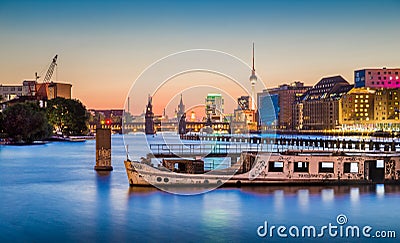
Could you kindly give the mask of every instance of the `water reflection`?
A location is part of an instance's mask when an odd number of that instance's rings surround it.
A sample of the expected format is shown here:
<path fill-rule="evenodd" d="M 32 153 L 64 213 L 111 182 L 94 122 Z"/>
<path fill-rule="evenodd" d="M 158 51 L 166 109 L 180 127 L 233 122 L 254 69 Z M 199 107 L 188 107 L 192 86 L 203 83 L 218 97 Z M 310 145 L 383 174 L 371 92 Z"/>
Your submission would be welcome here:
<path fill-rule="evenodd" d="M 275 194 L 276 191 L 282 191 L 286 195 L 299 195 L 299 191 L 303 194 L 307 191 L 309 195 L 320 195 L 324 196 L 326 200 L 331 200 L 332 196 L 337 196 L 350 195 L 354 201 L 358 201 L 361 194 L 375 194 L 378 196 L 382 196 L 389 193 L 394 194 L 400 194 L 400 185 L 382 184 L 373 184 L 371 185 L 353 185 L 331 186 L 280 186 L 246 187 L 242 187 L 240 190 L 246 193 L 261 195 Z"/>
<path fill-rule="evenodd" d="M 377 184 L 376 187 L 376 194 L 378 198 L 380 198 L 384 197 L 385 191 L 385 185 L 383 184 Z"/>
<path fill-rule="evenodd" d="M 99 180 L 102 181 L 107 181 L 109 184 L 110 175 L 111 171 L 96 171 L 97 178 L 98 182 Z"/>
<path fill-rule="evenodd" d="M 194 195 L 201 194 L 208 191 L 213 191 L 211 190 L 215 188 L 212 186 L 180 186 L 169 186 L 165 185 L 167 186 L 162 186 L 154 187 L 150 186 L 142 187 L 129 187 L 128 192 L 129 197 L 134 196 L 137 194 L 144 194 L 156 192 L 160 192 L 169 194 L 174 195 L 174 194 L 186 196 L 190 195 Z"/>
<path fill-rule="evenodd" d="M 327 189 L 322 189 L 321 193 L 322 201 L 327 202 L 332 202 L 334 200 L 335 196 L 334 190 L 331 188 Z"/>
<path fill-rule="evenodd" d="M 351 203 L 355 205 L 359 203 L 360 197 L 360 192 L 359 188 L 351 188 L 350 191 L 350 197 Z"/>
<path fill-rule="evenodd" d="M 111 217 L 109 213 L 112 209 L 110 197 L 111 183 L 111 175 L 109 171 L 96 171 L 96 198 L 95 203 L 96 207 L 95 218 L 96 225 L 95 226 L 97 230 L 104 230 L 111 227 L 112 223 Z M 91 235 L 90 234 L 90 239 L 96 239 L 96 236 L 93 231 L 89 231 Z"/>
<path fill-rule="evenodd" d="M 282 213 L 284 210 L 284 191 L 279 189 L 279 190 L 274 191 L 274 208 L 276 213 Z"/>
<path fill-rule="evenodd" d="M 162 193 L 162 191 L 156 188 L 152 187 L 129 187 L 128 192 L 128 198 L 138 196 L 145 195 L 154 194 L 158 192 L 158 193 Z"/>
<path fill-rule="evenodd" d="M 298 202 L 299 206 L 303 211 L 307 211 L 308 210 L 309 202 L 309 190 L 307 189 L 299 189 L 297 194 L 298 196 Z"/>

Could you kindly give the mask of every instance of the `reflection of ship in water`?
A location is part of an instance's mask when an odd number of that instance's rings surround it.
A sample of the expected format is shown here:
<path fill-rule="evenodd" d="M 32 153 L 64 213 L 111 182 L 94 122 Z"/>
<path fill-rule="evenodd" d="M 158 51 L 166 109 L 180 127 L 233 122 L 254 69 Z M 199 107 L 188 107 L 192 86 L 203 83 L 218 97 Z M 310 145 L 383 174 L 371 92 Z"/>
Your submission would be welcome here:
<path fill-rule="evenodd" d="M 160 191 L 156 188 L 152 187 L 129 187 L 128 192 L 129 197 L 131 195 L 139 196 L 137 195 L 146 195 L 158 192 Z"/>
<path fill-rule="evenodd" d="M 131 161 L 125 161 L 125 165 L 129 183 L 132 186 L 171 186 L 190 185 L 203 186 L 214 185 L 218 186 L 227 185 L 328 185 L 355 184 L 399 183 L 400 173 L 400 154 L 388 152 L 370 153 L 336 153 L 316 151 L 288 151 L 284 153 L 252 152 L 243 152 L 240 157 L 239 161 L 229 168 L 199 174 L 198 170 L 190 169 L 185 170 L 184 168 L 189 168 L 187 163 L 183 166 L 178 165 L 183 161 L 177 161 L 177 166 L 164 164 L 158 167 L 154 167 L 149 164 Z M 167 168 L 180 168 L 179 173 L 173 172 Z"/>
<path fill-rule="evenodd" d="M 324 195 L 324 197 L 331 195 L 336 196 L 349 196 L 352 198 L 356 199 L 363 195 L 372 194 L 382 195 L 395 194 L 400 194 L 400 185 L 388 184 L 371 184 L 369 185 L 340 185 L 320 186 L 316 185 L 300 186 L 273 186 L 275 185 L 267 186 L 244 187 L 236 188 L 238 187 L 225 188 L 221 190 L 239 190 L 243 193 L 258 196 L 256 195 L 263 196 L 274 195 L 277 193 L 282 193 L 285 195 L 292 195 L 301 197 L 305 195 L 310 196 L 317 195 Z M 131 186 L 128 190 L 128 196 L 134 196 L 136 197 L 141 195 L 145 196 L 159 192 L 158 188 L 152 187 L 141 187 Z M 190 193 L 199 192 L 199 188 L 194 188 L 189 186 L 185 187 L 183 186 L 175 189 L 175 192 L 184 193 Z M 202 188 L 206 190 L 206 187 Z"/>
<path fill-rule="evenodd" d="M 326 191 L 330 191 L 336 195 L 346 195 L 356 193 L 359 195 L 366 194 L 379 194 L 383 193 L 387 194 L 396 193 L 400 193 L 400 185 L 392 184 L 375 184 L 363 185 L 357 184 L 359 185 L 340 185 L 322 186 L 318 185 L 300 186 L 273 186 L 251 187 L 243 187 L 240 189 L 244 192 L 252 194 L 263 194 L 261 195 L 269 194 L 273 194 L 277 192 L 277 191 L 281 191 L 285 194 L 290 195 L 294 195 L 305 192 L 311 195 L 319 195 L 326 192 Z"/>

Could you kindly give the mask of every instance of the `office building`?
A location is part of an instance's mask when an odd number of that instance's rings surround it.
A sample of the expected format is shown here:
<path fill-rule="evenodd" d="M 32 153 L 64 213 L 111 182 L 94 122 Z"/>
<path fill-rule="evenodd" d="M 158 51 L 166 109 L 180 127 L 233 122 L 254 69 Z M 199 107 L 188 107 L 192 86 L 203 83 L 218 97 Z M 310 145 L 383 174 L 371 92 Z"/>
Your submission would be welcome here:
<path fill-rule="evenodd" d="M 353 88 L 342 76 L 334 76 L 332 77 L 327 77 L 322 79 L 315 85 L 301 96 L 298 102 L 294 107 L 294 112 L 296 113 L 293 117 L 297 117 L 296 125 L 296 129 L 311 130 L 317 130 L 334 129 L 339 126 L 339 101 L 341 97 Z"/>
<path fill-rule="evenodd" d="M 376 68 L 372 69 L 363 69 L 354 71 L 354 80 L 356 88 L 362 87 L 375 88 L 373 89 L 384 88 L 392 89 L 395 88 L 400 88 L 400 68 L 389 68 L 384 67 L 381 69 Z"/>
<path fill-rule="evenodd" d="M 294 129 L 295 127 L 293 120 L 293 106 L 297 98 L 304 94 L 307 90 L 311 88 L 310 86 L 304 86 L 303 82 L 296 81 L 290 84 L 285 84 L 280 86 L 276 88 L 271 88 L 257 94 L 257 103 L 260 113 L 260 118 L 261 124 L 265 125 L 274 123 L 278 129 Z M 271 107 L 267 103 L 272 102 L 275 113 L 275 122 L 271 120 L 273 117 L 272 115 L 267 113 L 272 113 Z"/>
<path fill-rule="evenodd" d="M 339 117 L 340 123 L 343 127 L 347 127 L 351 126 L 352 129 L 361 128 L 365 128 L 370 124 L 374 122 L 375 110 L 374 112 L 375 90 L 367 88 L 353 88 L 346 94 L 344 94 L 340 100 L 339 111 Z"/>
<path fill-rule="evenodd" d="M 209 93 L 211 94 L 208 94 L 205 100 L 205 111 L 207 118 L 210 118 L 212 122 L 213 121 L 223 121 L 224 107 L 224 100 L 221 94 L 213 93 Z"/>

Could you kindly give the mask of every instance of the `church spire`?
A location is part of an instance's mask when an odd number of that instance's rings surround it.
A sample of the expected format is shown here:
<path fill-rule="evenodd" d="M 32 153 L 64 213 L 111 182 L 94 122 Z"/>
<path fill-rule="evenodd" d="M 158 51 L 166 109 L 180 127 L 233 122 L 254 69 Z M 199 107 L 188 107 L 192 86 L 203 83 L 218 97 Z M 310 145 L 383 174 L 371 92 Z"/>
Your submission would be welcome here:
<path fill-rule="evenodd" d="M 181 93 L 180 102 L 179 106 L 183 106 L 183 100 L 182 95 Z"/>
<path fill-rule="evenodd" d="M 183 98 L 181 93 L 181 95 L 180 102 L 178 106 L 177 116 L 178 120 L 179 121 L 181 117 L 185 114 L 185 105 L 183 103 Z"/>

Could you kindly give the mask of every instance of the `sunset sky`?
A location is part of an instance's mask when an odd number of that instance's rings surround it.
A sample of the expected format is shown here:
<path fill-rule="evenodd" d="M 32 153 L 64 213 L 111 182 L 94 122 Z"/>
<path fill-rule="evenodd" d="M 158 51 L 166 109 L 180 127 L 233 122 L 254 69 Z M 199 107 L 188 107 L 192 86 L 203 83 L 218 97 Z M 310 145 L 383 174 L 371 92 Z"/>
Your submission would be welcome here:
<path fill-rule="evenodd" d="M 73 96 L 79 99 L 89 108 L 122 108 L 132 84 L 148 66 L 159 59 L 176 52 L 200 48 L 218 50 L 234 55 L 251 65 L 251 45 L 256 42 L 256 71 L 267 87 L 300 80 L 311 86 L 325 76 L 340 74 L 353 84 L 353 70 L 368 67 L 400 67 L 400 0 L 365 1 L 358 0 L 312 1 L 288 1 L 199 1 L 195 3 L 188 1 L 83 1 L 79 0 L 61 1 L 29 1 L 1 0 L 0 5 L 0 84 L 19 84 L 26 79 L 33 79 L 35 72 L 44 73 L 55 54 L 59 54 L 57 71 L 52 79 L 73 84 Z M 193 105 L 205 101 L 202 92 L 198 96 L 189 94 L 184 99 Z M 131 98 L 134 112 L 143 111 L 146 100 Z M 160 95 L 156 107 L 156 114 L 170 101 L 159 102 L 163 99 Z M 179 92 L 173 86 L 163 92 L 174 91 L 172 95 L 176 98 Z M 187 77 L 188 84 L 197 82 L 195 77 Z M 226 107 L 234 106 L 234 100 Z"/>

